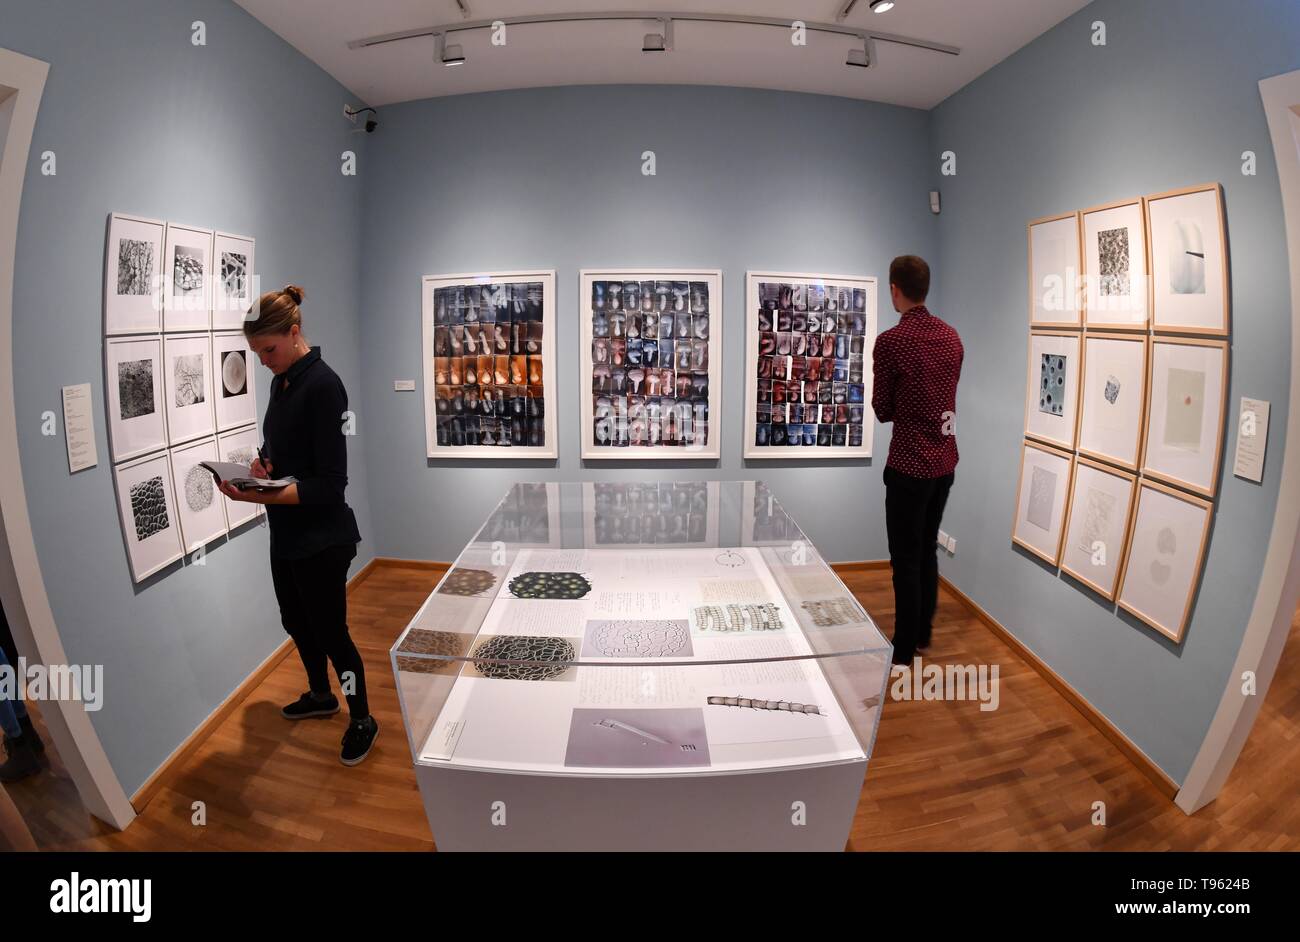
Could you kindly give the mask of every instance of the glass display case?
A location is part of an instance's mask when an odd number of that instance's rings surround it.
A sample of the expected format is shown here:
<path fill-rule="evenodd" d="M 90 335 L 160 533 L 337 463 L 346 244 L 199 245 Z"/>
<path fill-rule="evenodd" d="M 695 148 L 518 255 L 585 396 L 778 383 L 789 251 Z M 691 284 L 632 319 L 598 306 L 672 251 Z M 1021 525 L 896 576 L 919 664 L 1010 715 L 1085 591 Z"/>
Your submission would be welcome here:
<path fill-rule="evenodd" d="M 891 645 L 762 482 L 517 484 L 507 493 L 416 614 L 391 651 L 406 732 L 434 841 L 441 850 L 843 850 L 863 783 L 890 669 Z"/>

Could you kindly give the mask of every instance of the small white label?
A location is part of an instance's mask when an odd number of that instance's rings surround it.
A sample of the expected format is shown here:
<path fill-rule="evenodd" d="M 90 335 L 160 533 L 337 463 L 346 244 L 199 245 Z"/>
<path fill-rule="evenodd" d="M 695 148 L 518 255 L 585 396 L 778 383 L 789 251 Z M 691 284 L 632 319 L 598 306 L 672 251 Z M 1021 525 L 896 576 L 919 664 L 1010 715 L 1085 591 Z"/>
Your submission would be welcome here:
<path fill-rule="evenodd" d="M 415 391 L 415 380 L 394 380 L 394 391 Z"/>
<path fill-rule="evenodd" d="M 1234 466 L 1234 475 L 1261 483 L 1267 440 L 1270 404 L 1266 401 L 1242 397 L 1240 403 L 1236 456 Z"/>
<path fill-rule="evenodd" d="M 97 452 L 95 447 L 91 392 L 89 383 L 63 387 L 62 396 L 65 434 L 70 474 L 97 465 Z"/>

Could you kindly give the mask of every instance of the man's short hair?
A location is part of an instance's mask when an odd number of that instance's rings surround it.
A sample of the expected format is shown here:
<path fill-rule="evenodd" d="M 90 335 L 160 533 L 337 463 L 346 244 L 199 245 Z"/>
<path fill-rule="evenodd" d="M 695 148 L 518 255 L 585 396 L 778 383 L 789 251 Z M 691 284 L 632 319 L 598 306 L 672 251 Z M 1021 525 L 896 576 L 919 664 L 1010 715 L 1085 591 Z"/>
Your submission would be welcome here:
<path fill-rule="evenodd" d="M 931 275 L 929 266 L 925 260 L 915 255 L 896 257 L 890 265 L 889 279 L 891 284 L 897 285 L 901 293 L 908 299 L 922 304 L 928 296 L 930 285 Z"/>

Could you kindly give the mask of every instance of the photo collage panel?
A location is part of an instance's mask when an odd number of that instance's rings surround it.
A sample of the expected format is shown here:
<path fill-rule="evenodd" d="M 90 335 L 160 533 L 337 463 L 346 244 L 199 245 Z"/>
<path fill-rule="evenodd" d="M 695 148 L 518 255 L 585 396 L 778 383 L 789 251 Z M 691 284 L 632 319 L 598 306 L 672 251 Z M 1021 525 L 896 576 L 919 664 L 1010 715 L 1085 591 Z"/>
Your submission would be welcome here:
<path fill-rule="evenodd" d="M 755 446 L 862 447 L 865 421 L 870 421 L 865 402 L 864 364 L 867 324 L 867 294 L 865 288 L 816 282 L 807 284 L 762 281 L 758 291 L 758 341 Z"/>
<path fill-rule="evenodd" d="M 544 403 L 543 336 L 544 283 L 540 281 L 514 283 L 453 285 L 434 289 L 434 391 L 437 445 L 441 447 L 483 446 L 514 447 L 546 446 Z"/>
<path fill-rule="evenodd" d="M 661 483 L 594 483 L 594 545 L 601 545 L 706 543 L 709 534 L 710 482 Z"/>
<path fill-rule="evenodd" d="M 657 447 L 703 448 L 710 443 L 709 389 L 710 323 L 712 310 L 709 284 L 704 281 L 649 280 L 645 281 L 593 281 L 588 307 L 591 320 L 591 349 L 594 444 L 598 447 Z"/>

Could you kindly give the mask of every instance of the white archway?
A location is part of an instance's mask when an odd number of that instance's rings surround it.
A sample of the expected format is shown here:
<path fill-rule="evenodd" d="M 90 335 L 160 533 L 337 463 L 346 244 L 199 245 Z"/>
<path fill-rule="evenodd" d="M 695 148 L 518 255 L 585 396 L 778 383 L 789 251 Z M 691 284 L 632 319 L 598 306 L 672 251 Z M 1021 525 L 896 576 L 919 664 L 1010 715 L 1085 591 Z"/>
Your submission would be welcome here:
<path fill-rule="evenodd" d="M 13 291 L 18 217 L 34 127 L 49 67 L 46 63 L 0 48 L 0 596 L 16 640 L 26 657 L 44 664 L 68 664 L 53 616 L 35 548 L 19 457 L 13 378 Z M 134 810 L 81 703 L 53 700 L 42 713 L 84 805 L 93 815 L 120 829 L 134 820 Z"/>

